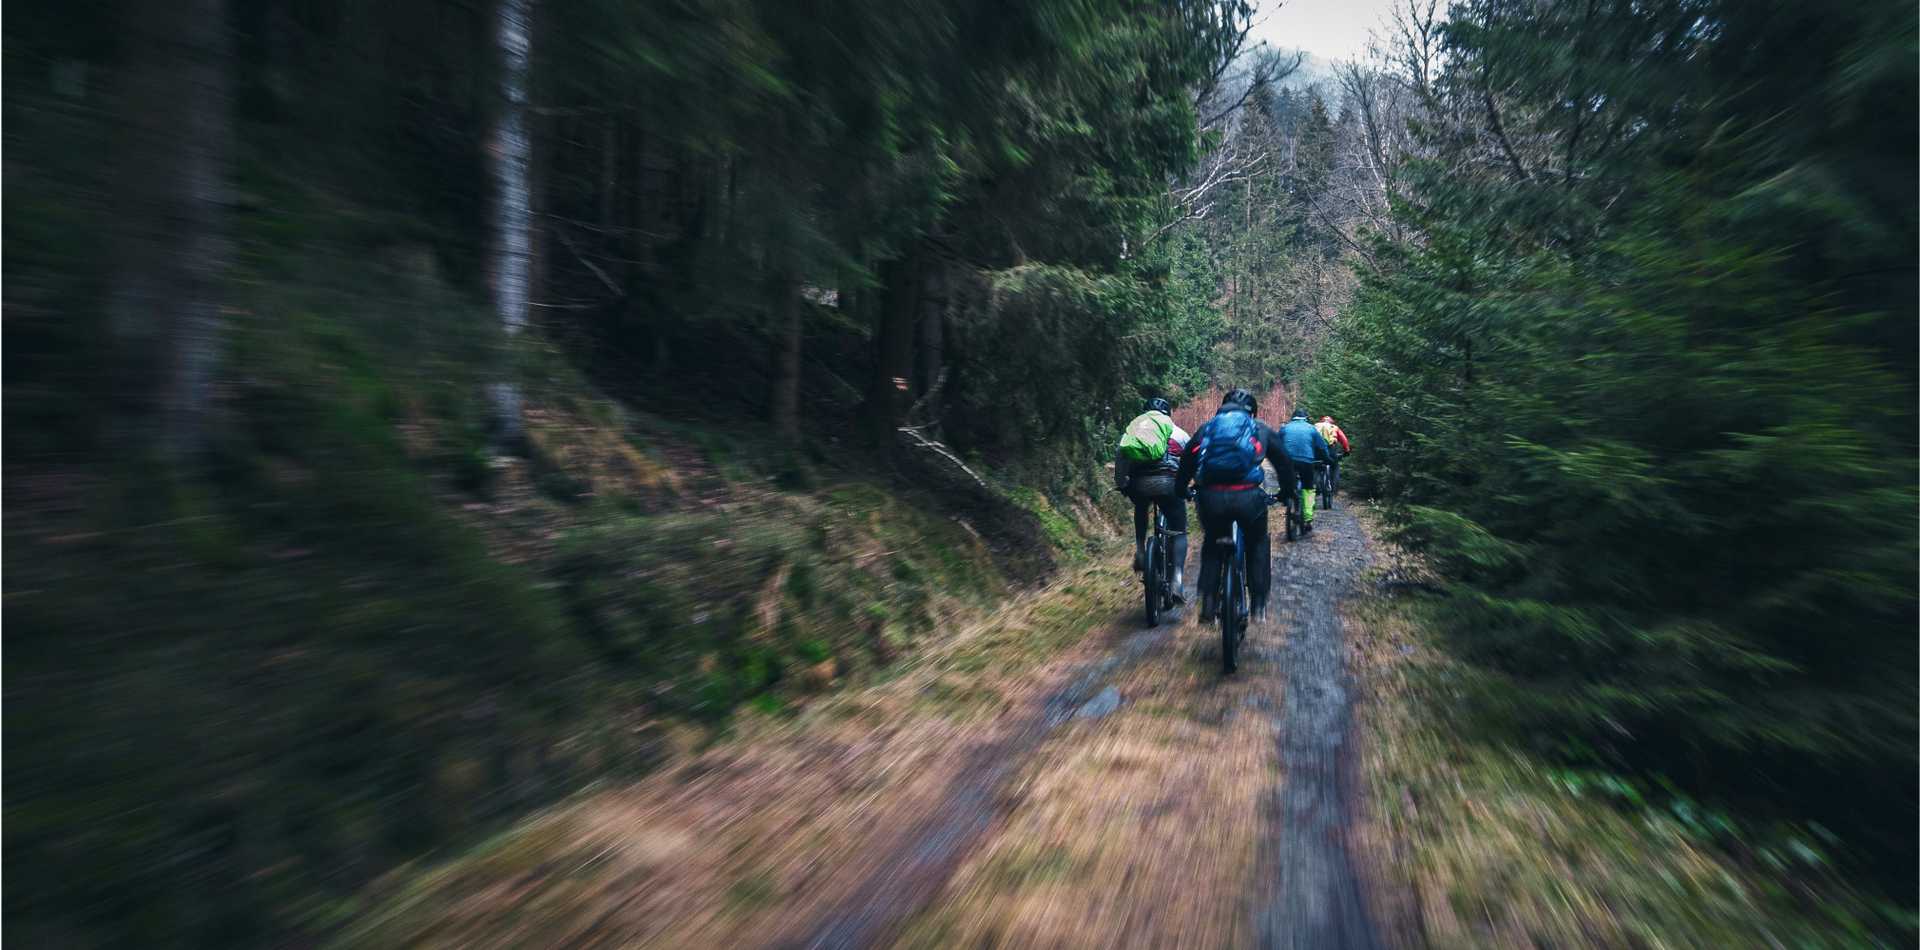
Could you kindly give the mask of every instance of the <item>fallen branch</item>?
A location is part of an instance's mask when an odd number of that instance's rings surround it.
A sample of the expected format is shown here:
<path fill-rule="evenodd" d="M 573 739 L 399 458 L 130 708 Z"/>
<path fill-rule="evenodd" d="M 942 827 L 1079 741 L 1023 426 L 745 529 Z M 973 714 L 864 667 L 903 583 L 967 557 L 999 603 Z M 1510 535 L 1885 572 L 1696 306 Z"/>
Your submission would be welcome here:
<path fill-rule="evenodd" d="M 914 439 L 919 446 L 933 451 L 949 460 L 984 490 L 991 492 L 992 490 L 988 483 L 950 450 L 939 442 L 928 438 L 919 430 L 923 427 L 903 426 L 896 430 Z"/>

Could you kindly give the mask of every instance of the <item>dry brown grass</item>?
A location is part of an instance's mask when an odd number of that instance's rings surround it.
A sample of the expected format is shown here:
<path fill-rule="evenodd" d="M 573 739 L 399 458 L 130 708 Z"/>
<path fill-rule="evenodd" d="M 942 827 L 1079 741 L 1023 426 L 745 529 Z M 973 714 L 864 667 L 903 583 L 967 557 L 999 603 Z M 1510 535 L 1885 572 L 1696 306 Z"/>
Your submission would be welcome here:
<path fill-rule="evenodd" d="M 1154 651 L 1111 681 L 1124 699 L 1118 711 L 1103 718 L 1077 721 L 1048 739 L 1006 793 L 1015 803 L 999 832 L 965 863 L 930 911 L 910 927 L 903 946 L 1171 946 L 1214 947 L 1248 944 L 1257 847 L 1265 828 L 1264 803 L 1278 779 L 1275 682 L 1268 676 L 1220 679 L 1211 628 L 1188 621 L 1165 650 Z"/>
<path fill-rule="evenodd" d="M 1075 572 L 1049 587 L 1014 601 L 923 653 L 898 676 L 877 686 L 823 699 L 796 719 L 750 718 L 735 740 L 636 785 L 587 796 L 516 826 L 489 845 L 439 867 L 398 873 L 374 891 L 381 907 L 345 938 L 348 945 L 449 947 L 588 946 L 730 946 L 759 943 L 839 896 L 953 784 L 971 751 L 1001 740 L 1017 718 L 1100 645 L 1082 640 L 1131 606 L 1130 573 L 1104 562 Z"/>
<path fill-rule="evenodd" d="M 1377 876 L 1377 912 L 1396 944 L 1444 947 L 1689 947 L 1862 945 L 1779 903 L 1778 886 L 1690 838 L 1674 820 L 1654 812 L 1628 812 L 1555 782 L 1547 769 L 1518 750 L 1472 741 L 1454 733 L 1443 708 L 1448 660 L 1437 651 L 1407 605 L 1376 596 L 1360 601 L 1345 619 L 1351 666 L 1365 691 L 1359 707 L 1364 805 L 1354 845 Z M 1403 552 L 1382 551 L 1381 561 L 1404 576 L 1420 576 L 1422 567 Z"/>
<path fill-rule="evenodd" d="M 633 497 L 647 497 L 681 492 L 682 479 L 672 466 L 638 451 L 623 435 L 621 429 L 583 416 L 561 405 L 528 404 L 522 416 L 526 434 L 537 455 L 585 484 L 589 491 Z"/>

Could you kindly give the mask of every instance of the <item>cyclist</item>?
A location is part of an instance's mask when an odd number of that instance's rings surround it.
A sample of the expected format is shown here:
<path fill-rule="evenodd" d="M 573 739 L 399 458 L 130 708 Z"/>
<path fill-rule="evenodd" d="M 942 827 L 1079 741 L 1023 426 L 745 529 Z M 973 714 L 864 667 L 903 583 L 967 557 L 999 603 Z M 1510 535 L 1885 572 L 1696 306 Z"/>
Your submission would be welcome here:
<path fill-rule="evenodd" d="M 1276 470 L 1282 484 L 1300 490 L 1302 529 L 1303 534 L 1311 533 L 1313 527 L 1314 479 L 1316 465 L 1329 464 L 1333 461 L 1333 454 L 1327 442 L 1318 429 L 1307 421 L 1307 411 L 1303 408 L 1295 408 L 1291 419 L 1279 432 L 1281 446 L 1290 473 Z"/>
<path fill-rule="evenodd" d="M 1323 415 L 1321 420 L 1314 426 L 1328 443 L 1333 461 L 1329 465 L 1329 475 L 1328 484 L 1330 492 L 1338 487 L 1341 460 L 1351 453 L 1350 443 L 1347 437 L 1330 415 Z"/>
<path fill-rule="evenodd" d="M 1170 419 L 1171 405 L 1165 398 L 1148 399 L 1143 412 L 1129 423 L 1117 449 L 1114 465 L 1115 485 L 1133 501 L 1135 537 L 1134 571 L 1142 571 L 1145 563 L 1145 541 L 1151 510 L 1156 505 L 1165 516 L 1170 537 L 1170 557 L 1174 571 L 1170 594 L 1175 601 L 1184 603 L 1184 568 L 1187 552 L 1187 514 L 1183 494 L 1175 491 L 1175 476 L 1189 435 Z"/>
<path fill-rule="evenodd" d="M 1176 488 L 1184 497 L 1189 484 L 1197 484 L 1196 507 L 1205 535 L 1200 582 L 1203 622 L 1212 622 L 1217 606 L 1213 601 L 1224 556 L 1214 540 L 1231 532 L 1232 524 L 1240 524 L 1246 547 L 1249 604 L 1255 619 L 1263 619 L 1270 586 L 1270 551 L 1262 464 L 1276 439 L 1275 433 L 1257 418 L 1257 402 L 1251 394 L 1237 388 L 1227 394 L 1215 416 L 1194 433 L 1180 462 Z"/>

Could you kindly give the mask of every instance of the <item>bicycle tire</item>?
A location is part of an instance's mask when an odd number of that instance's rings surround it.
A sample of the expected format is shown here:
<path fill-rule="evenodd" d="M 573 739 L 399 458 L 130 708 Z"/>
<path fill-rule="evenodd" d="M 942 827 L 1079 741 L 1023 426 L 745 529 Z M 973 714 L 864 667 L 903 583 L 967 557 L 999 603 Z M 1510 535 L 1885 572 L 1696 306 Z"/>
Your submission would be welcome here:
<path fill-rule="evenodd" d="M 1237 657 L 1242 635 L 1240 626 L 1244 622 L 1240 608 L 1240 603 L 1244 596 L 1244 549 L 1237 545 L 1234 554 L 1222 568 L 1222 590 L 1218 605 L 1222 639 L 1223 674 L 1231 674 L 1237 671 Z"/>
<path fill-rule="evenodd" d="M 1143 573 L 1144 603 L 1147 626 L 1152 627 L 1159 623 L 1160 604 L 1161 598 L 1159 589 L 1161 556 L 1157 539 L 1148 543 L 1145 549 L 1145 561 Z"/>
<path fill-rule="evenodd" d="M 1170 613 L 1176 606 L 1173 587 L 1174 566 L 1171 561 L 1171 540 L 1162 535 L 1159 545 L 1159 562 L 1161 566 L 1158 585 L 1160 596 L 1160 610 L 1162 614 Z"/>
<path fill-rule="evenodd" d="M 1297 541 L 1300 536 L 1302 522 L 1299 502 L 1295 501 L 1286 505 L 1285 518 L 1285 532 L 1286 540 L 1291 543 Z"/>

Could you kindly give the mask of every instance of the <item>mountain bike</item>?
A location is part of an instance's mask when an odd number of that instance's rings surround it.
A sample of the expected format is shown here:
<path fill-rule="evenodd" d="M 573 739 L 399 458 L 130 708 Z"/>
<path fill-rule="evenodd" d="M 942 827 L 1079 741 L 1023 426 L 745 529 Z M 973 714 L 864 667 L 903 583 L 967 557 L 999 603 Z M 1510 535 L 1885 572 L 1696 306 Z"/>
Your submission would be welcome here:
<path fill-rule="evenodd" d="M 1155 505 L 1153 531 L 1146 544 L 1143 575 L 1144 601 L 1147 625 L 1151 627 L 1158 624 L 1163 613 L 1171 611 L 1175 603 L 1173 587 L 1174 569 L 1171 553 L 1171 534 L 1168 530 L 1165 514 Z"/>
<path fill-rule="evenodd" d="M 1143 570 L 1143 597 L 1147 626 L 1157 626 L 1162 616 L 1172 610 L 1176 603 L 1173 581 L 1176 567 L 1172 562 L 1171 547 L 1172 532 L 1168 530 L 1165 513 L 1154 503 L 1153 508 L 1153 529 L 1145 544 Z M 1116 493 L 1127 494 L 1124 490 L 1116 489 Z"/>
<path fill-rule="evenodd" d="M 1303 508 L 1301 489 L 1297 478 L 1293 478 L 1293 487 L 1279 494 L 1285 506 L 1285 537 L 1289 543 L 1297 541 L 1304 531 Z"/>
<path fill-rule="evenodd" d="M 1237 520 L 1228 533 L 1211 542 L 1220 546 L 1227 559 L 1220 570 L 1214 597 L 1222 638 L 1223 674 L 1236 672 L 1239 649 L 1244 641 L 1250 613 L 1245 542 L 1240 525 Z M 1266 495 L 1266 502 L 1270 506 L 1281 501 L 1283 494 Z"/>
<path fill-rule="evenodd" d="M 1315 489 L 1319 498 L 1324 500 L 1325 508 L 1330 510 L 1334 507 L 1333 500 L 1334 490 L 1330 465 L 1322 464 L 1315 466 Z"/>

